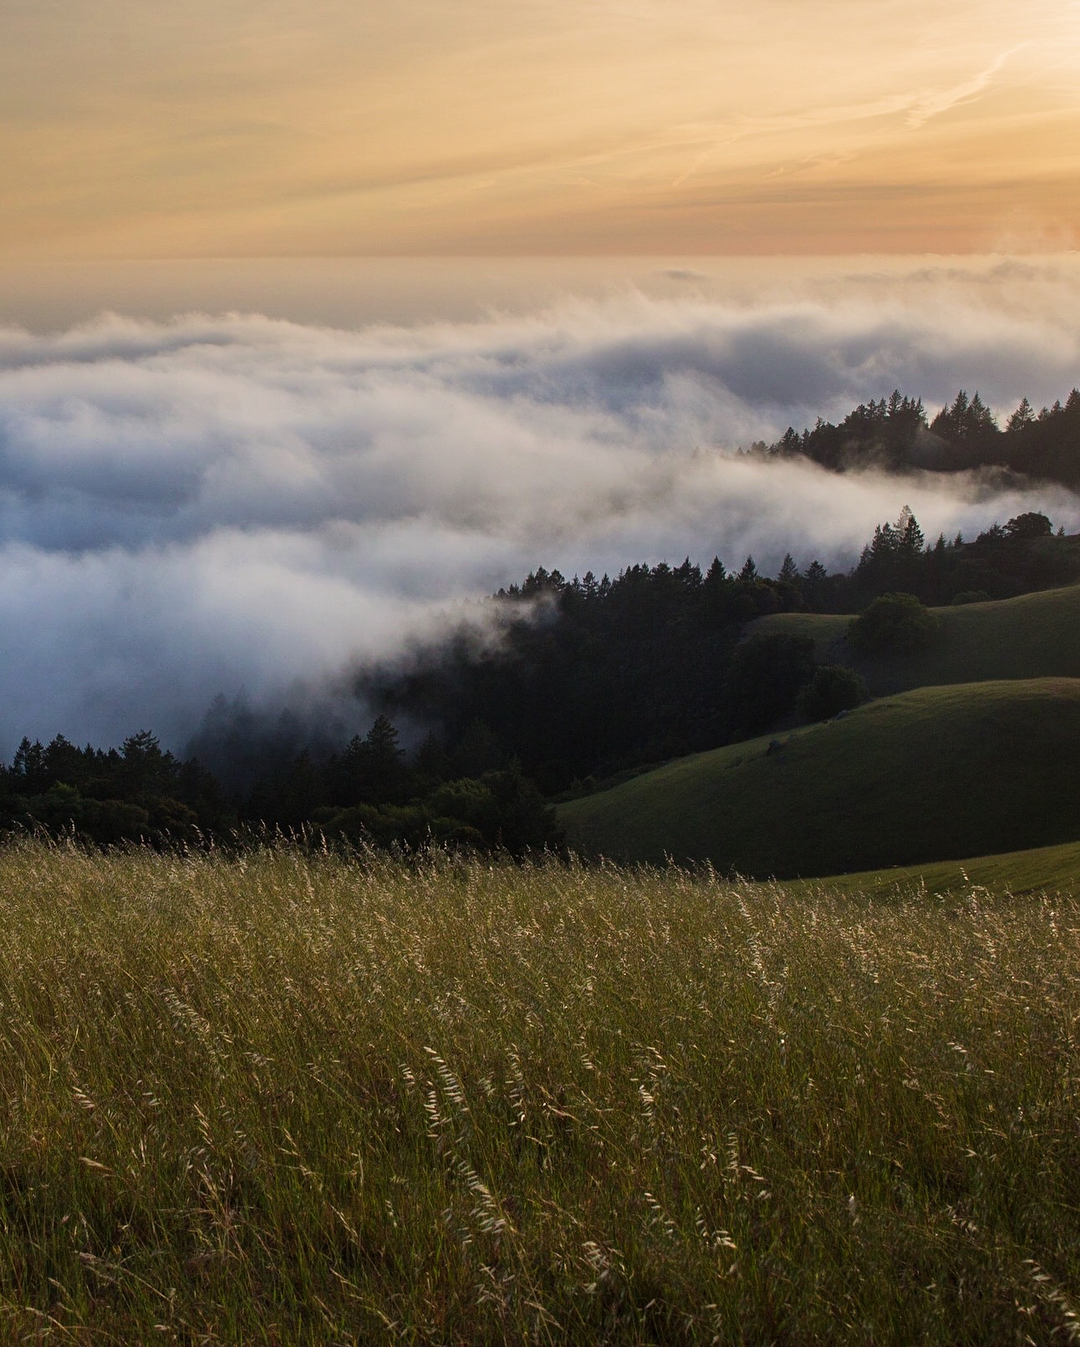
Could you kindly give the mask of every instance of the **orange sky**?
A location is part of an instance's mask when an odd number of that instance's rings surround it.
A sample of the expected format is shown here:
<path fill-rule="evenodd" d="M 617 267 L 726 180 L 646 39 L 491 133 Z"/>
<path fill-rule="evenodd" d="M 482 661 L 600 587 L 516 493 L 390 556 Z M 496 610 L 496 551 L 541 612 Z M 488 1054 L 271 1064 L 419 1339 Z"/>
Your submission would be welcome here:
<path fill-rule="evenodd" d="M 398 0 L 394 6 L 365 0 L 0 0 L 0 260 L 382 254 L 518 254 L 972 252 L 1077 247 L 1080 234 L 1080 2 L 954 0 L 858 0 Z"/>

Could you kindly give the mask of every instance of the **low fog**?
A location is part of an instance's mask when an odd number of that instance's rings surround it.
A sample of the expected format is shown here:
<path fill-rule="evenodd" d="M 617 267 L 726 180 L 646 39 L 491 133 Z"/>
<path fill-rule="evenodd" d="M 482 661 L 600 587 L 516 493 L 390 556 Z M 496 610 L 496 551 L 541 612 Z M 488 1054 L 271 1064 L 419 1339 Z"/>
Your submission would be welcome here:
<path fill-rule="evenodd" d="M 930 306 L 875 299 L 747 305 L 625 294 L 479 321 L 345 331 L 247 315 L 186 315 L 164 323 L 105 316 L 55 335 L 0 329 L 0 614 L 6 646 L 0 677 L 0 752 L 9 757 L 21 734 L 108 743 L 146 727 L 180 750 L 218 692 L 262 709 L 327 703 L 350 729 L 367 723 L 348 697 L 349 672 L 365 660 L 395 658 L 419 635 L 432 635 L 463 614 L 483 622 L 476 600 L 538 566 L 599 574 L 638 561 L 721 560 L 736 568 L 752 552 L 760 570 L 773 574 L 788 548 L 803 568 L 813 559 L 847 568 L 874 527 L 910 503 L 928 537 L 976 530 L 1033 508 L 1073 531 L 1080 527 L 1080 500 L 1057 487 L 1000 493 L 971 477 L 832 476 L 810 466 L 765 464 L 734 455 L 737 446 L 842 415 L 854 404 L 900 389 L 925 398 L 930 415 L 963 386 L 1006 415 L 1025 394 L 1037 405 L 1065 396 L 1078 377 L 1076 321 L 953 303 Z"/>

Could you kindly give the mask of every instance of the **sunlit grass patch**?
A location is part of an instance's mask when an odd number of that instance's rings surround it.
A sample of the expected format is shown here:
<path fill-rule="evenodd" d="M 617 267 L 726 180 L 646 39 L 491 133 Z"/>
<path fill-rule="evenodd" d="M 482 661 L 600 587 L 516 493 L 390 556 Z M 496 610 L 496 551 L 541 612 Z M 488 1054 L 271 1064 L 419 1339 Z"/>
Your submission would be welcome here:
<path fill-rule="evenodd" d="M 1073 1335 L 1080 1277 L 1079 910 L 1069 895 L 864 898 L 815 886 L 732 885 L 705 873 L 458 860 L 438 853 L 418 862 L 309 855 L 284 847 L 240 856 L 95 855 L 23 844 L 0 852 L 0 1341 L 283 1343 L 1060 1342 Z"/>

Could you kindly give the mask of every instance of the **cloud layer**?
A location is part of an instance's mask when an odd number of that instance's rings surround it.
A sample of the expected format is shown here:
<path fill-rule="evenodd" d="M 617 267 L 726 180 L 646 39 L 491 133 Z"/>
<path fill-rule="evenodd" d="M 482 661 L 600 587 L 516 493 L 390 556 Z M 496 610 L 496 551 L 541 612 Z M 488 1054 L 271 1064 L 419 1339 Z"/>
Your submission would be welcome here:
<path fill-rule="evenodd" d="M 875 524 L 910 502 L 927 533 L 969 531 L 1027 508 L 1042 508 L 1072 531 L 1080 525 L 1080 502 L 1063 492 L 1037 489 L 1000 498 L 970 479 L 835 477 L 806 466 L 769 466 L 731 455 L 737 445 L 832 416 L 898 386 L 936 405 L 965 385 L 999 409 L 1061 397 L 1075 381 L 1080 333 L 1074 321 L 993 312 L 983 304 L 908 307 L 896 300 L 734 306 L 623 295 L 598 302 L 568 302 L 542 313 L 471 323 L 342 331 L 250 316 L 184 316 L 163 324 L 107 316 L 52 337 L 0 329 L 0 616 L 7 650 L 0 675 L 0 750 L 8 755 L 22 733 L 109 742 L 146 725 L 180 748 L 214 694 L 246 692 L 258 706 L 342 688 L 356 662 L 390 656 L 459 615 L 462 603 L 515 580 L 537 565 L 600 573 L 639 560 L 721 557 L 736 566 L 750 551 L 767 571 L 791 548 L 798 561 L 848 565 Z"/>

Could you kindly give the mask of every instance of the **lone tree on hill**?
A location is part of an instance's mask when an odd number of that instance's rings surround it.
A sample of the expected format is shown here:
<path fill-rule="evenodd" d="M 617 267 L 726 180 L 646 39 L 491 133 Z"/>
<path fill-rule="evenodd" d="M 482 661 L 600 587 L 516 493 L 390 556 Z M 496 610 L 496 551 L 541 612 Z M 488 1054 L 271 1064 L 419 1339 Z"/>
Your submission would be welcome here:
<path fill-rule="evenodd" d="M 894 593 L 881 594 L 857 617 L 849 624 L 847 636 L 851 646 L 857 655 L 864 657 L 914 654 L 932 645 L 939 627 L 939 620 L 911 593 Z"/>
<path fill-rule="evenodd" d="M 1011 539 L 1028 539 L 1053 535 L 1053 526 L 1051 520 L 1045 514 L 1038 512 L 1027 512 L 1009 520 L 1004 527 L 1004 533 Z"/>
<path fill-rule="evenodd" d="M 822 665 L 817 668 L 809 682 L 804 686 L 797 699 L 796 710 L 801 718 L 808 721 L 818 721 L 830 719 L 841 712 L 853 709 L 866 700 L 868 693 L 866 684 L 858 672 L 841 665 Z"/>

